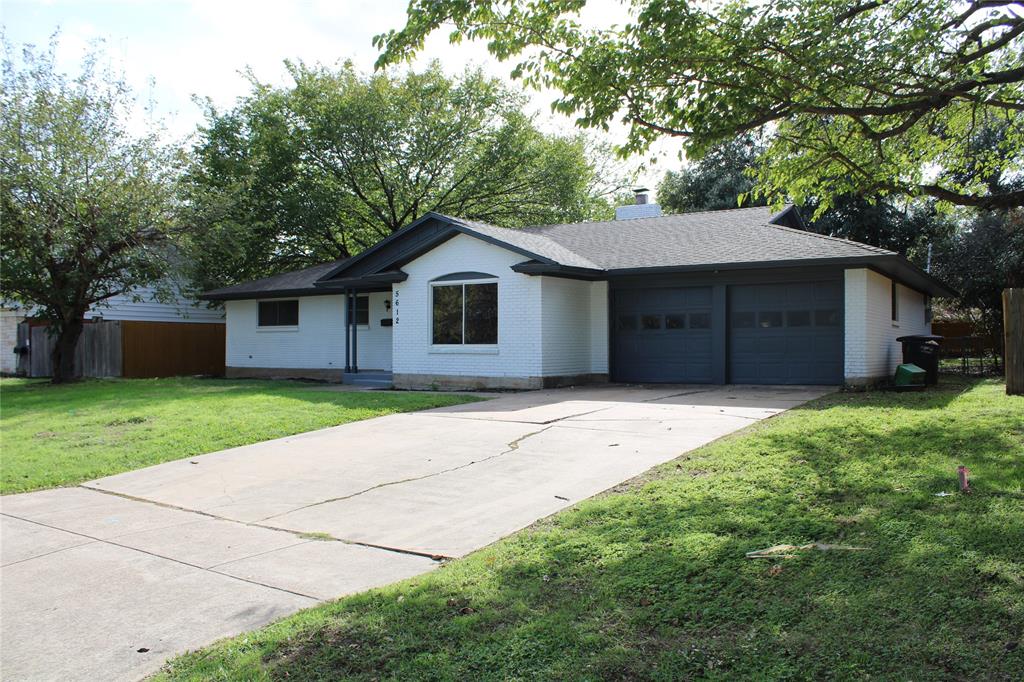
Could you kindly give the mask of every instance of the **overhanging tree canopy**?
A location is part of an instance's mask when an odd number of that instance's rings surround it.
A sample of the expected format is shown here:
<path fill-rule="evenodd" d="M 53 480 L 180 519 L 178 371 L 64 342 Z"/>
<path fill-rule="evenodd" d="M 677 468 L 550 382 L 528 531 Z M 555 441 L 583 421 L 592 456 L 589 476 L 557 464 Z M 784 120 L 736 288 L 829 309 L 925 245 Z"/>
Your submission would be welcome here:
<path fill-rule="evenodd" d="M 991 209 L 1024 206 L 1024 191 L 1014 189 L 996 194 L 973 174 L 959 182 L 954 171 L 972 165 L 1019 173 L 1024 150 L 1024 7 L 1012 1 L 937 2 L 933 0 L 783 0 L 761 3 L 730 0 L 708 4 L 657 0 L 633 0 L 630 23 L 591 30 L 574 19 L 586 0 L 470 0 L 412 0 L 405 28 L 376 37 L 382 66 L 414 55 L 430 32 L 453 23 L 452 40 L 483 39 L 497 58 L 519 58 L 513 73 L 535 85 L 555 88 L 563 94 L 553 105 L 585 126 L 604 127 L 618 118 L 631 127 L 623 152 L 643 151 L 659 135 L 681 136 L 687 140 L 687 154 L 696 159 L 720 143 L 768 126 L 775 132 L 757 173 L 757 192 L 773 201 L 817 198 L 823 211 L 832 197 L 850 194 L 927 196 L 951 204 Z M 997 120 L 1009 129 L 1000 149 L 978 155 L 968 147 L 975 128 Z"/>
<path fill-rule="evenodd" d="M 92 305 L 160 279 L 167 269 L 166 243 L 172 228 L 175 151 L 161 144 L 154 133 L 141 136 L 132 134 L 129 122 L 134 102 L 122 78 L 98 68 L 96 54 L 87 55 L 79 75 L 73 81 L 55 69 L 55 43 L 45 53 L 26 48 L 18 61 L 13 47 L 5 42 L 0 100 L 0 206 L 4 231 L 0 246 L 0 297 L 34 305 L 37 315 L 48 320 L 56 338 L 53 354 L 53 381 L 57 383 L 75 377 L 74 352 L 83 328 L 83 317 Z"/>
<path fill-rule="evenodd" d="M 252 91 L 231 111 L 219 112 L 211 108 L 194 150 L 194 162 L 184 185 L 189 224 L 195 227 L 193 258 L 196 283 L 202 287 L 218 286 L 355 254 L 432 210 L 507 226 L 582 220 L 608 209 L 601 196 L 615 189 L 617 182 L 603 188 L 585 139 L 543 134 L 522 111 L 524 99 L 499 82 L 474 71 L 449 79 L 436 63 L 420 73 L 363 75 L 347 64 L 337 69 L 289 64 L 293 85 L 277 88 L 254 82 Z"/>

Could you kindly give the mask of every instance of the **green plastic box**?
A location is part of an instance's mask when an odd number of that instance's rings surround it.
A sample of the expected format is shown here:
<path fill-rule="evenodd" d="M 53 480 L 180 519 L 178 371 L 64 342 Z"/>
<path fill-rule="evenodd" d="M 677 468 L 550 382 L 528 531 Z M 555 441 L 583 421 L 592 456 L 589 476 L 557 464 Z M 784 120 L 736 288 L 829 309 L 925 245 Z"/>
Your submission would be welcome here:
<path fill-rule="evenodd" d="M 897 367 L 894 380 L 894 384 L 898 390 L 922 390 L 925 388 L 927 372 L 919 366 L 912 364 L 902 364 Z"/>

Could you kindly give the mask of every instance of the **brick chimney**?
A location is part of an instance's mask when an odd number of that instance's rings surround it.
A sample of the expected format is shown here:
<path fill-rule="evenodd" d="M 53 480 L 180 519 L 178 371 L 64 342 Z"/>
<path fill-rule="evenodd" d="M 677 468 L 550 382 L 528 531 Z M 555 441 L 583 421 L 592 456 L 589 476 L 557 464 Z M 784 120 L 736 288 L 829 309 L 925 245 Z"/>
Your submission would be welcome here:
<path fill-rule="evenodd" d="M 641 218 L 657 217 L 662 215 L 660 205 L 653 203 L 648 203 L 649 199 L 648 194 L 649 190 L 644 187 L 639 187 L 633 190 L 635 195 L 635 204 L 616 208 L 616 220 L 623 220 Z"/>

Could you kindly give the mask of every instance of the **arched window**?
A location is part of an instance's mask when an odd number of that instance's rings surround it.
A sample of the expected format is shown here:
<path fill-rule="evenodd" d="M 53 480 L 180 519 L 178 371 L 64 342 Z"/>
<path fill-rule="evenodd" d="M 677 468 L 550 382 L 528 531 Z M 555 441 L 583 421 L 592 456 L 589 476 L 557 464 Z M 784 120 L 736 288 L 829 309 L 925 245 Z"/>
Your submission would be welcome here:
<path fill-rule="evenodd" d="M 498 278 L 487 273 L 473 272 L 460 272 L 439 277 L 431 281 L 432 341 L 433 345 L 496 345 L 498 338 Z"/>

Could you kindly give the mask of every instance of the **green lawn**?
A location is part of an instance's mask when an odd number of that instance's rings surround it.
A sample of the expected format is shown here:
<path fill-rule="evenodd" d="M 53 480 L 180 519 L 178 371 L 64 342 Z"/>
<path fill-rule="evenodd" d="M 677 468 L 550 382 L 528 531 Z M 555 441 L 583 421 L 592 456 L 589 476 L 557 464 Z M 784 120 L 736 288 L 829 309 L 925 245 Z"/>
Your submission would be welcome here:
<path fill-rule="evenodd" d="M 492 546 L 420 578 L 304 611 L 270 626 L 174 660 L 160 676 L 177 680 L 340 679 L 453 680 L 764 679 L 1021 680 L 1024 671 L 1024 399 L 1005 397 L 1001 383 L 947 378 L 940 389 L 921 394 L 849 393 L 833 395 L 691 453 L 616 491 L 580 504 Z M 781 543 L 799 544 L 818 541 L 870 547 L 865 552 L 803 552 L 795 559 L 751 560 L 744 553 Z M 935 493 L 954 491 L 957 464 L 970 467 L 974 493 L 941 497 Z"/>
<path fill-rule="evenodd" d="M 184 378 L 140 380 L 92 380 L 57 386 L 38 380 L 3 379 L 0 385 L 0 492 L 5 494 L 71 484 L 172 460 L 391 413 L 429 408 L 469 401 L 474 398 L 449 394 L 361 392 L 334 392 L 316 384 L 281 381 L 241 381 Z"/>

